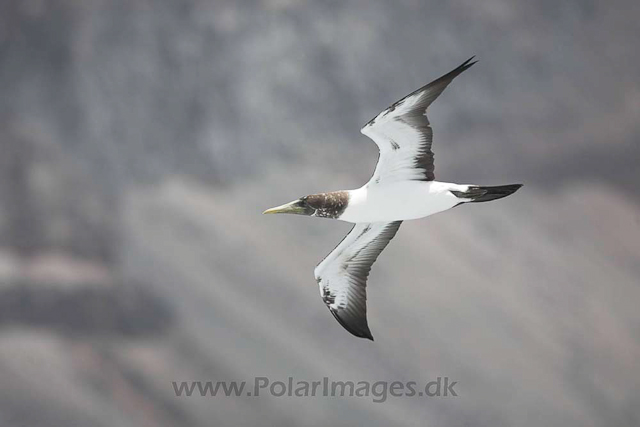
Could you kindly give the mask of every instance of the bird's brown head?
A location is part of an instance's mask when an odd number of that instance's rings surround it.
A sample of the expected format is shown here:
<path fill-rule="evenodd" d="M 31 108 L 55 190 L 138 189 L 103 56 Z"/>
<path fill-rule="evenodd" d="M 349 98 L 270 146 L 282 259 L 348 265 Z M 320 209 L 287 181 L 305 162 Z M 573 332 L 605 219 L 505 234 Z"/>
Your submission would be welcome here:
<path fill-rule="evenodd" d="M 348 202 L 348 192 L 344 191 L 323 193 L 305 196 L 301 198 L 286 204 L 266 210 L 262 214 L 272 214 L 283 213 L 330 218 L 338 218 L 344 211 Z"/>

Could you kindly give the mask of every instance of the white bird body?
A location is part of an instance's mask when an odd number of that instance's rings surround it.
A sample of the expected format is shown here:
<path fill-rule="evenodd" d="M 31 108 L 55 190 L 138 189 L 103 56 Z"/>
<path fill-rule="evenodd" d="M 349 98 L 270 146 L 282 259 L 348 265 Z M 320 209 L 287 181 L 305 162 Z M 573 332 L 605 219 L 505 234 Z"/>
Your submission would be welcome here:
<path fill-rule="evenodd" d="M 400 181 L 386 184 L 366 185 L 358 189 L 348 191 L 349 201 L 345 210 L 338 219 L 348 222 L 355 223 L 389 222 L 393 221 L 419 219 L 447 210 L 466 200 L 454 195 L 451 190 L 465 193 L 470 186 L 451 183 L 432 181 Z"/>
<path fill-rule="evenodd" d="M 338 322 L 353 335 L 373 340 L 366 317 L 366 285 L 371 266 L 397 232 L 403 220 L 423 218 L 468 202 L 483 202 L 500 199 L 514 193 L 522 185 L 518 184 L 490 187 L 457 184 L 435 181 L 432 146 L 433 132 L 426 114 L 429 106 L 456 76 L 473 65 L 471 58 L 460 66 L 393 104 L 363 126 L 361 132 L 376 143 L 380 154 L 376 168 L 370 181 L 359 189 L 309 195 L 284 205 L 269 209 L 264 213 L 287 213 L 343 220 L 356 224 L 343 240 L 315 269 L 314 273 L 322 299 Z"/>

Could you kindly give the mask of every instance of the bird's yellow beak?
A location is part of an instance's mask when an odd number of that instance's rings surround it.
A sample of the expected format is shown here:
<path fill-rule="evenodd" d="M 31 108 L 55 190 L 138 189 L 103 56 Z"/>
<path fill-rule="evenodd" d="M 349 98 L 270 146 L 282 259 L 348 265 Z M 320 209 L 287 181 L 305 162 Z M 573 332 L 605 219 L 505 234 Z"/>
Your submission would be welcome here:
<path fill-rule="evenodd" d="M 300 206 L 299 200 L 298 200 L 276 207 L 265 210 L 262 214 L 279 214 L 283 213 L 294 214 L 303 214 L 305 210 L 304 207 Z"/>

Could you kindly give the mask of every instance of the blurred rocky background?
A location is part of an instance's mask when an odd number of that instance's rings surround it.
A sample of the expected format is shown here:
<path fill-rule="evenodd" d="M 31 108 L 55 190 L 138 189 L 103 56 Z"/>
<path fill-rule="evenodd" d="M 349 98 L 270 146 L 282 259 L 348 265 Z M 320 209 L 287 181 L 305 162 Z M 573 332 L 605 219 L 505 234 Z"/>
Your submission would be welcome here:
<path fill-rule="evenodd" d="M 640 168 L 639 1 L 455 1 L 143 0 L 4 0 L 0 8 L 0 426 L 178 426 L 245 425 L 640 426 Z M 376 343 L 356 339 L 343 330 L 323 306 L 311 271 L 350 228 L 344 223 L 297 217 L 261 217 L 261 210 L 314 192 L 358 187 L 371 176 L 377 156 L 376 146 L 358 132 L 361 125 L 395 100 L 457 66 L 473 54 L 481 61 L 455 81 L 431 108 L 438 180 L 490 184 L 523 182 L 526 186 L 511 199 L 461 208 L 424 220 L 406 223 L 374 268 L 369 284 L 369 317 Z M 256 376 L 295 380 L 428 381 L 442 375 L 457 381 L 458 398 L 389 398 L 384 404 L 356 398 L 176 397 L 170 381 L 250 380 Z"/>

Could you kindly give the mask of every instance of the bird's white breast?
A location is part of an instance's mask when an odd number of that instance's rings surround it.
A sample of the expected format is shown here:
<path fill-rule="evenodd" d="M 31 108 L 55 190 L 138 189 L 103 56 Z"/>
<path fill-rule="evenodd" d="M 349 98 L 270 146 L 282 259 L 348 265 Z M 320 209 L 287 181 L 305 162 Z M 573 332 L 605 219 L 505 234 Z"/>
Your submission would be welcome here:
<path fill-rule="evenodd" d="M 452 208 L 462 201 L 448 190 L 466 191 L 469 186 L 433 181 L 404 181 L 400 182 L 379 185 L 365 186 L 356 190 L 349 190 L 349 204 L 339 219 L 345 221 L 354 223 L 363 222 L 383 222 L 414 219 L 425 217 Z"/>

